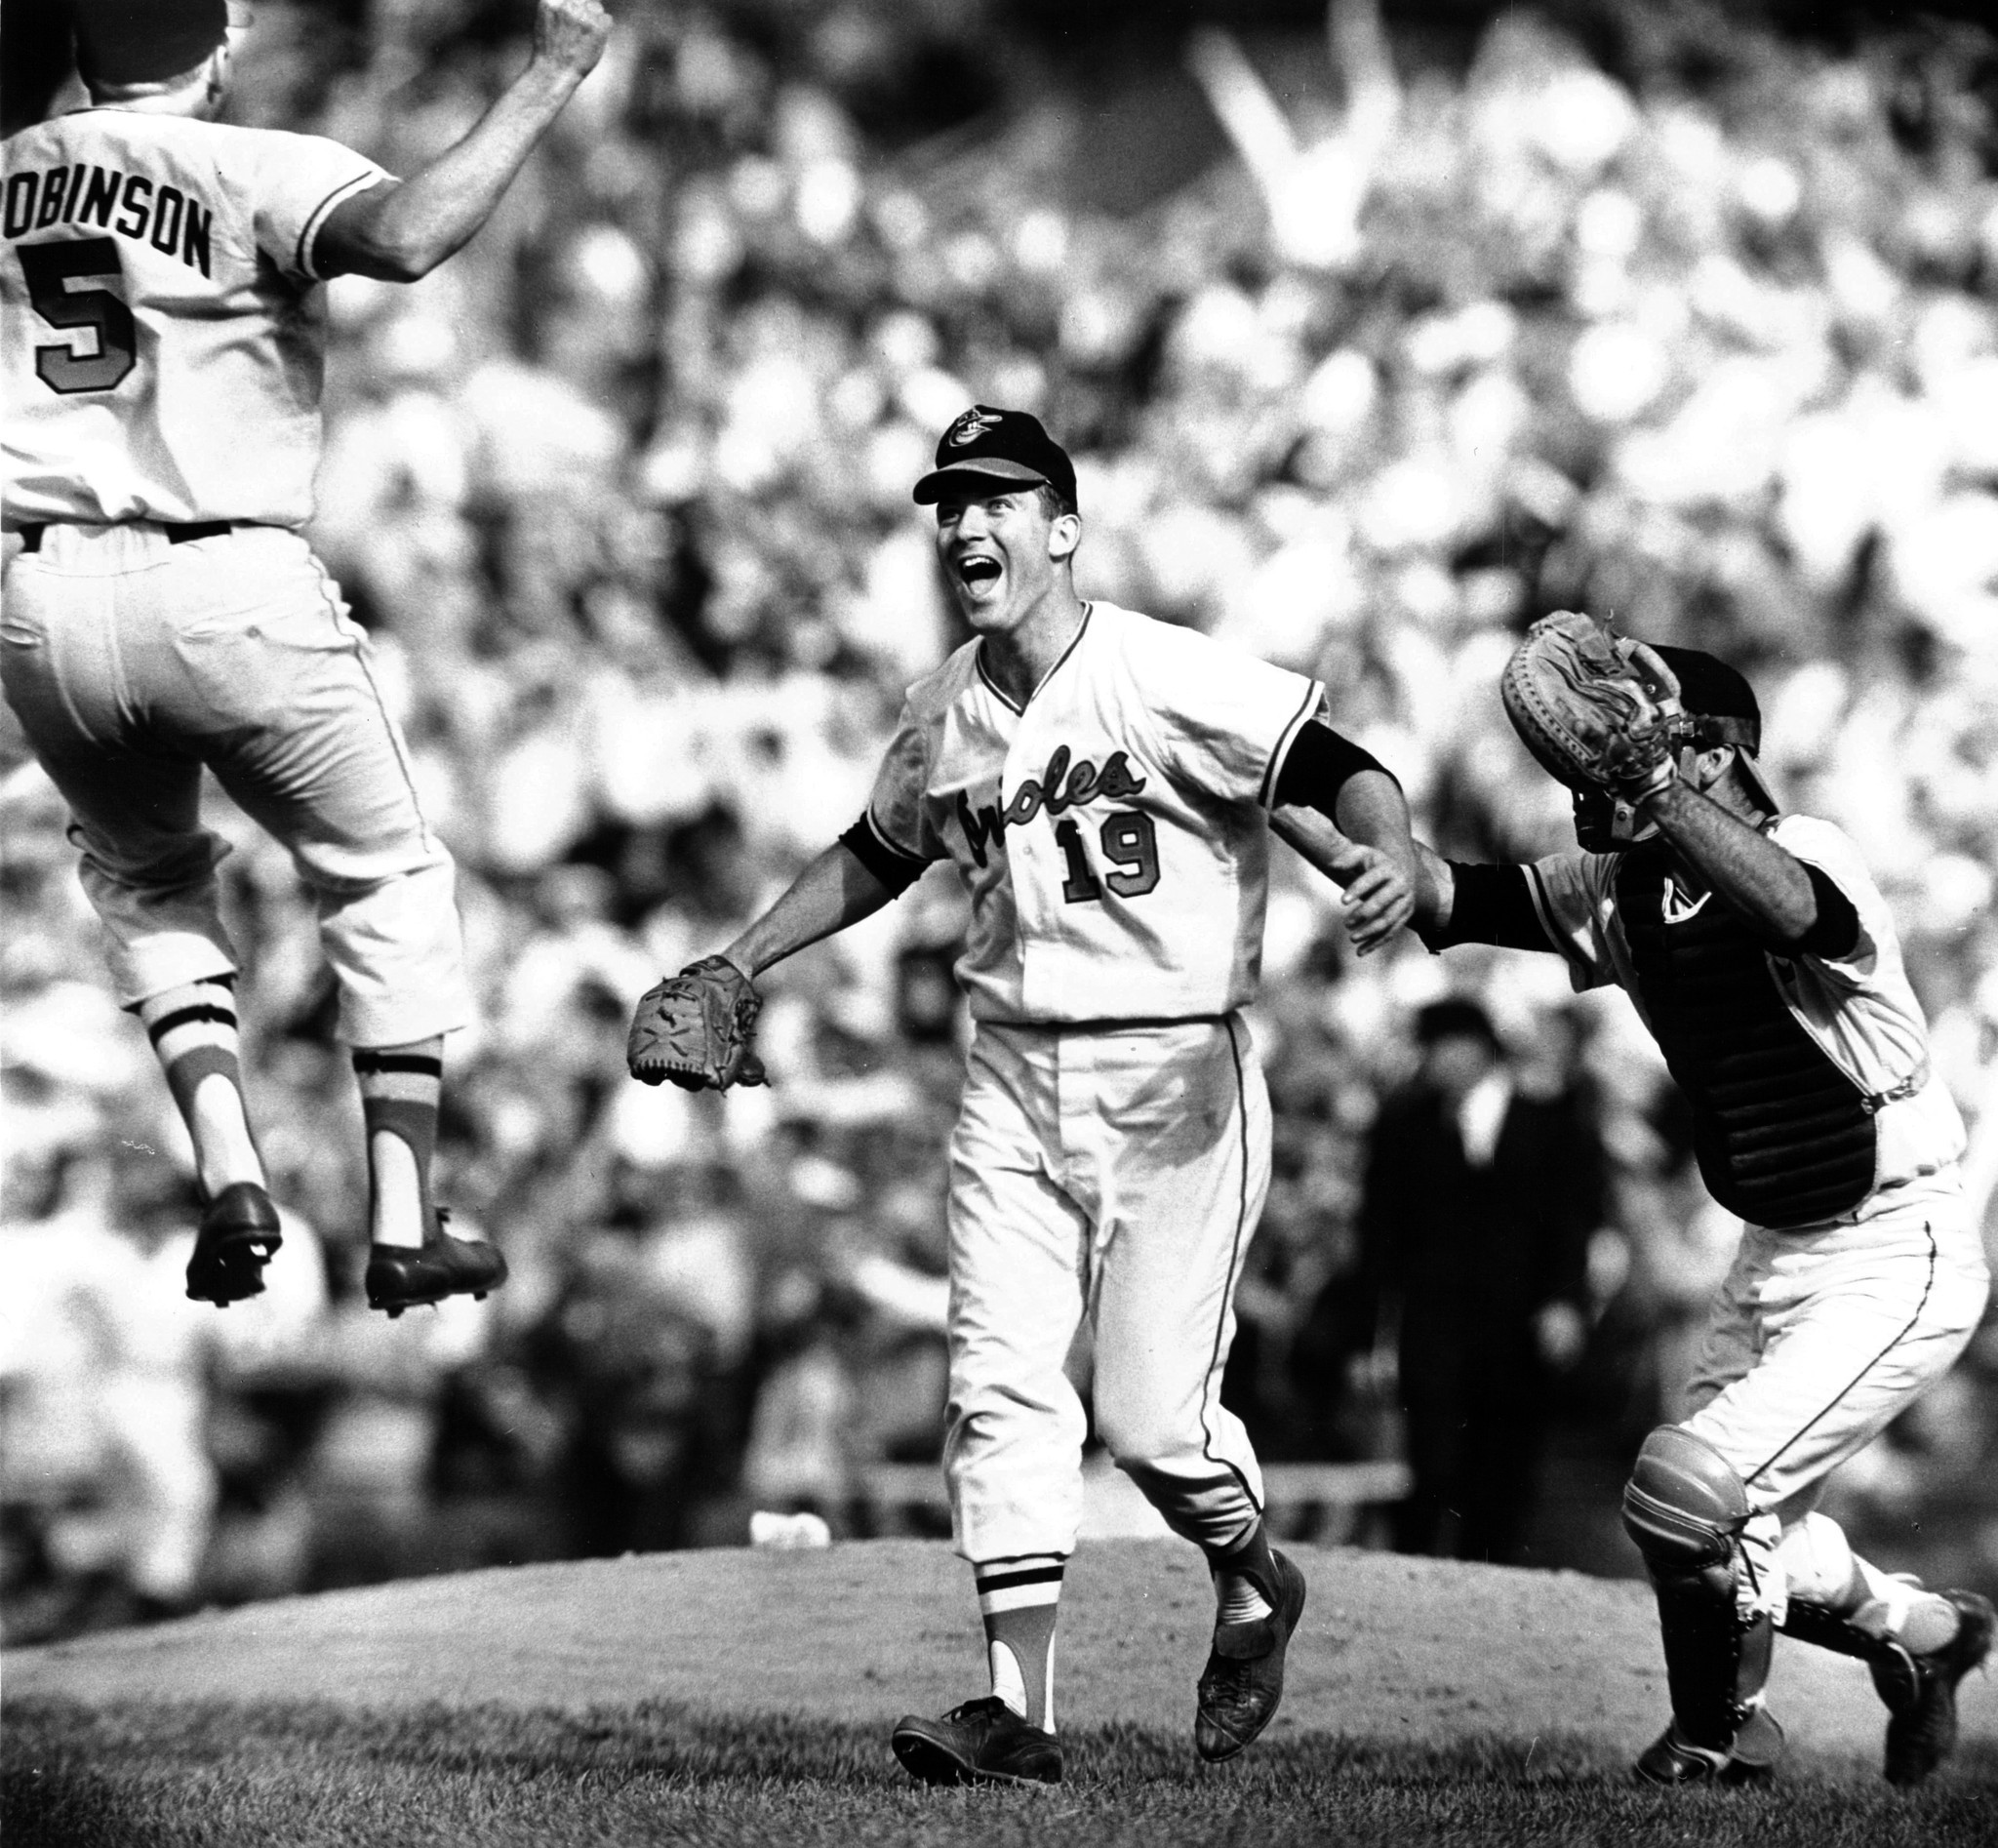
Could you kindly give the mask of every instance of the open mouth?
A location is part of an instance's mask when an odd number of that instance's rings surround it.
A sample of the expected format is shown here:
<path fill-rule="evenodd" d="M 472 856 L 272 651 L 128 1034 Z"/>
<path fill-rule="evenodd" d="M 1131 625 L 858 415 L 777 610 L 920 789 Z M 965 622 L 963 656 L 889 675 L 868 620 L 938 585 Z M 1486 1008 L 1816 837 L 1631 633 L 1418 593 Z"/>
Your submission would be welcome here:
<path fill-rule="evenodd" d="M 997 582 L 1001 575 L 1001 566 L 997 559 L 983 555 L 974 555 L 958 560 L 957 570 L 960 581 L 970 588 L 980 588 Z"/>

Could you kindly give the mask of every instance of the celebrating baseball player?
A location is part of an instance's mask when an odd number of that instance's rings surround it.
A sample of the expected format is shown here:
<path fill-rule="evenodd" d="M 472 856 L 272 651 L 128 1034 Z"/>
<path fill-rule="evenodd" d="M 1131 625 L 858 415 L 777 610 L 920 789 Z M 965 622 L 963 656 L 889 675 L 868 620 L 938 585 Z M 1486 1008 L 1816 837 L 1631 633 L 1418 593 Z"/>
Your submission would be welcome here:
<path fill-rule="evenodd" d="M 1234 1327 L 1232 1297 L 1270 1179 L 1270 1114 L 1256 1046 L 1240 1013 L 1258 985 L 1272 811 L 1328 848 L 1312 857 L 1344 886 L 1347 929 L 1363 953 L 1397 930 L 1413 911 L 1414 854 L 1401 788 L 1374 759 L 1318 721 L 1321 686 L 1176 626 L 1077 595 L 1072 565 L 1082 533 L 1072 462 L 1032 415 L 978 405 L 949 425 L 914 499 L 936 507 L 938 554 L 975 637 L 911 689 L 864 815 L 723 951 L 645 996 L 632 1026 L 632 1073 L 695 1086 L 756 1081 L 753 977 L 785 956 L 880 909 L 937 861 L 953 861 L 973 905 L 959 975 L 975 1024 L 961 1111 L 949 1151 L 949 1407 L 945 1458 L 957 1549 L 973 1566 L 992 1689 L 937 1719 L 904 1717 L 891 1741 L 905 1769 L 926 1784 L 1059 1782 L 1052 1659 L 1058 1597 L 1081 1520 L 1084 1407 L 1062 1365 L 1085 1318 L 1094 1331 L 1096 1434 L 1170 1524 L 1206 1553 L 1219 1599 L 1212 1651 L 1198 1685 L 1194 1744 L 1203 1759 L 1231 1758 L 1265 1727 L 1281 1697 L 1286 1650 L 1306 1599 L 1303 1575 L 1265 1537 L 1260 1470 L 1243 1427 L 1218 1397 Z"/>
<path fill-rule="evenodd" d="M 186 1294 L 221 1306 L 259 1293 L 280 1227 L 244 1108 L 233 990 L 237 964 L 218 910 L 216 868 L 227 848 L 200 824 L 199 778 L 206 765 L 244 811 L 287 847 L 313 894 L 362 1097 L 371 1176 L 369 1303 L 390 1314 L 460 1292 L 483 1296 L 506 1276 L 497 1250 L 445 1232 L 429 1187 L 446 1034 L 470 1017 L 449 857 L 420 813 L 403 743 L 377 691 L 364 636 L 298 530 L 312 513 L 325 340 L 322 281 L 344 271 L 407 282 L 427 273 L 475 233 L 602 50 L 610 22 L 596 0 L 539 0 L 531 61 L 469 135 L 407 181 L 330 140 L 218 124 L 236 32 L 225 0 L 74 0 L 77 58 L 91 104 L 21 131 L 6 143 L 0 317 L 5 332 L 5 599 L 0 676 L 34 751 L 71 808 L 84 886 L 104 927 L 119 999 L 144 1023 L 193 1141 L 205 1203 Z"/>
<path fill-rule="evenodd" d="M 1713 1198 L 1746 1222 L 1739 1252 L 1715 1303 L 1685 1423 L 1658 1427 L 1643 1444 L 1623 1496 L 1623 1520 L 1655 1586 L 1673 1718 L 1635 1769 L 1658 1785 L 1741 1780 L 1769 1771 L 1783 1740 L 1763 1696 L 1777 1631 L 1864 1660 L 1889 1712 L 1884 1774 L 1899 1786 L 1925 1779 L 1954 1747 L 1956 1685 L 1992 1646 L 1994 1608 L 1975 1592 L 1931 1590 L 1855 1555 L 1839 1526 L 1814 1507 L 1830 1471 L 1872 1440 L 1954 1361 L 1982 1316 L 1987 1267 L 1957 1179 L 1965 1133 L 1947 1090 L 1930 1067 L 1925 1021 L 1908 983 L 1890 911 L 1847 837 L 1826 821 L 1780 813 L 1757 766 L 1760 709 L 1747 680 L 1712 655 L 1618 639 L 1584 616 L 1562 612 L 1538 623 L 1509 662 L 1501 690 L 1516 730 L 1546 768 L 1573 789 L 1579 850 L 1517 867 L 1443 863 L 1425 847 L 1416 927 L 1432 948 L 1472 942 L 1561 953 L 1578 989 L 1615 982 L 1629 994 L 1693 1109 L 1698 1165 Z"/>

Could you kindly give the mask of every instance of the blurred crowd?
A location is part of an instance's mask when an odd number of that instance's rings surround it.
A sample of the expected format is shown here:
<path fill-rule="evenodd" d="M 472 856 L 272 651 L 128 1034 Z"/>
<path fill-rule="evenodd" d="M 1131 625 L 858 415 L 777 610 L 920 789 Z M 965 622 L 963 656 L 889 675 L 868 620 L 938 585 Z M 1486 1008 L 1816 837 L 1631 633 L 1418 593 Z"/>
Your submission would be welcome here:
<path fill-rule="evenodd" d="M 1943 1071 L 1973 1126 L 1972 1187 L 1987 1206 L 1998 1164 L 1998 192 L 1992 41 L 1971 25 L 1811 44 L 1698 9 L 1601 8 L 1589 50 L 1528 9 L 1499 9 L 1461 51 L 1421 50 L 1360 0 L 1334 6 L 1323 38 L 1194 30 L 1154 72 L 1115 211 L 1077 170 L 1094 103 L 1001 0 L 624 5 L 613 48 L 482 238 L 418 287 L 339 279 L 316 544 L 373 636 L 431 818 L 453 848 L 482 1023 L 451 1043 L 439 1192 L 512 1264 L 505 1291 L 392 1323 L 364 1312 L 359 1115 L 306 904 L 285 858 L 218 797 L 255 1122 L 288 1218 L 268 1295 L 221 1314 L 180 1297 L 192 1200 L 182 1140 L 138 1025 L 112 1008 L 54 792 L 16 745 L 0 794 L 7 1167 L 0 1386 L 7 1633 L 20 1638 L 224 1600 L 451 1566 L 746 1540 L 753 1509 L 818 1512 L 835 1533 L 936 1531 L 937 1509 L 868 1493 L 870 1467 L 936 1458 L 942 1416 L 942 1168 L 964 1027 L 948 973 L 964 911 L 946 874 L 770 976 L 760 1044 L 777 1083 L 719 1101 L 625 1080 L 624 1021 L 644 986 L 723 941 L 859 811 L 904 686 L 961 638 L 909 490 L 943 424 L 974 400 L 1035 409 L 1076 455 L 1086 527 L 1078 585 L 1322 676 L 1338 722 L 1402 777 L 1424 836 L 1459 858 L 1529 858 L 1568 842 L 1568 801 L 1515 743 L 1497 697 L 1498 668 L 1528 619 L 1581 606 L 1644 637 L 1723 652 L 1758 685 L 1778 795 L 1851 831 L 1894 903 Z M 1528 1091 L 1575 1100 L 1607 1155 L 1602 1220 L 1585 1246 L 1586 1338 L 1555 1386 L 1564 1416 L 1609 1453 L 1668 1415 L 1735 1229 L 1705 1199 L 1658 1060 L 1621 998 L 1571 995 L 1559 960 L 1467 950 L 1351 958 L 1330 887 L 1281 855 L 1257 1024 L 1278 1109 L 1278 1179 L 1245 1283 L 1229 1396 L 1273 1459 L 1379 1459 L 1400 1441 L 1380 1333 L 1337 1310 L 1359 1266 L 1358 1211 L 1370 1125 L 1415 1069 L 1414 1015 L 1448 990 L 1479 998 Z M 333 135 L 406 172 L 461 134 L 521 58 L 518 9 L 469 0 L 260 1 L 231 114 Z M 1988 1329 L 1951 1380 L 1840 1479 L 1840 1514 L 1880 1557 L 1960 1583 L 1998 1578 L 1998 1336 Z M 1143 178 L 1204 136 L 1218 158 L 1147 195 Z"/>

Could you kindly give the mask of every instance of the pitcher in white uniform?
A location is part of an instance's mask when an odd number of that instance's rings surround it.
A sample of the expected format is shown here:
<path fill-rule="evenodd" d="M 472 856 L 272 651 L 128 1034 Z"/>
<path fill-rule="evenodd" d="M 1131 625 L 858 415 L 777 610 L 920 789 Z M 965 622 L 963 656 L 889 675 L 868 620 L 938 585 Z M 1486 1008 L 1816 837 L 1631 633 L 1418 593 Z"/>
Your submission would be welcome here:
<path fill-rule="evenodd" d="M 904 1718 L 891 1742 L 906 1769 L 926 1783 L 1059 1781 L 1052 1668 L 1057 1598 L 1080 1526 L 1086 1413 L 1062 1367 L 1082 1320 L 1094 1326 L 1096 1433 L 1175 1530 L 1206 1552 L 1219 1597 L 1214 1647 L 1197 1692 L 1196 1748 L 1209 1760 L 1239 1752 L 1274 1712 L 1305 1582 L 1263 1534 L 1261 1475 L 1244 1428 L 1218 1397 L 1234 1326 L 1232 1297 L 1269 1181 L 1269 1108 L 1253 1038 L 1239 1012 L 1258 987 L 1272 813 L 1330 850 L 1312 856 L 1345 886 L 1348 929 L 1362 949 L 1379 944 L 1411 914 L 1414 855 L 1401 788 L 1372 758 L 1317 721 L 1321 686 L 1180 628 L 1076 595 L 1071 563 L 1082 534 L 1071 461 L 1029 414 L 976 406 L 950 425 L 914 496 L 937 508 L 939 555 L 975 636 L 911 691 L 864 816 L 723 952 L 748 976 L 877 910 L 939 860 L 952 862 L 973 902 L 960 977 L 976 1025 L 960 1117 L 950 1148 L 948 1473 L 957 1548 L 974 1566 L 993 1690 L 939 1719 Z"/>
<path fill-rule="evenodd" d="M 225 0 L 75 0 L 77 59 L 92 103 L 11 136 L 0 189 L 0 331 L 4 331 L 4 588 L 0 678 L 37 756 L 70 806 L 85 886 L 105 930 L 118 998 L 145 1024 L 194 1144 L 205 1207 L 186 1294 L 221 1306 L 258 1293 L 280 1231 L 243 1105 L 233 991 L 237 961 L 218 910 L 215 870 L 226 849 L 198 816 L 203 766 L 291 853 L 314 898 L 363 1101 L 371 1173 L 369 1302 L 390 1314 L 457 1293 L 486 1294 L 506 1276 L 497 1250 L 445 1232 L 429 1191 L 445 1034 L 470 1020 L 450 858 L 421 817 L 401 739 L 373 680 L 366 640 L 299 530 L 312 512 L 325 347 L 324 278 L 348 271 L 403 282 L 425 274 L 474 234 L 603 48 L 609 21 L 597 0 L 540 0 L 531 62 L 466 138 L 406 182 L 331 140 L 219 124 L 235 31 Z"/>
<path fill-rule="evenodd" d="M 1616 984 L 1628 992 L 1691 1106 L 1697 1158 L 1708 1191 L 1745 1224 L 1738 1254 L 1715 1303 L 1685 1423 L 1659 1427 L 1644 1442 L 1623 1496 L 1623 1521 L 1655 1583 L 1673 1716 L 1636 1764 L 1640 1777 L 1666 1786 L 1765 1776 L 1783 1742 L 1763 1694 L 1778 1632 L 1864 1660 L 1889 1711 L 1883 1771 L 1897 1785 L 1922 1782 L 1955 1746 L 1955 1687 L 1991 1648 L 1994 1608 L 1975 1591 L 1933 1591 L 1854 1554 L 1839 1527 L 1815 1507 L 1829 1472 L 1871 1441 L 1950 1367 L 1978 1324 L 1988 1299 L 1987 1265 L 1957 1175 L 1965 1132 L 1948 1091 L 1930 1064 L 1926 1024 L 1904 970 L 1892 914 L 1850 840 L 1827 821 L 1780 813 L 1755 762 L 1761 712 L 1747 680 L 1713 655 L 1668 647 L 1658 650 L 1680 680 L 1676 778 L 1633 811 L 1602 792 L 1577 796 L 1578 850 L 1519 867 L 1444 863 L 1425 848 L 1417 927 L 1433 949 L 1471 941 L 1560 953 L 1578 989 Z"/>

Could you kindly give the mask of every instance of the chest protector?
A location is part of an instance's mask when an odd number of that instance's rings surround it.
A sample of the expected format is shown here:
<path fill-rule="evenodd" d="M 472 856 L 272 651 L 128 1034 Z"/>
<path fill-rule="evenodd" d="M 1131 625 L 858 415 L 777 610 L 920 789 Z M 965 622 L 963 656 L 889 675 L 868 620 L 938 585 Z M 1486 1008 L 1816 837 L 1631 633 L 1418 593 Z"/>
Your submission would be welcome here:
<path fill-rule="evenodd" d="M 1723 1207 L 1753 1224 L 1776 1228 L 1804 1226 L 1850 1212 L 1870 1192 L 1876 1170 L 1875 1105 L 1796 1021 L 1781 996 L 1763 946 L 1717 896 L 1667 922 L 1663 904 L 1668 864 L 1662 852 L 1626 853 L 1614 878 L 1617 902 L 1644 1007 L 1672 1076 L 1693 1105 L 1696 1157 L 1706 1188 Z"/>

